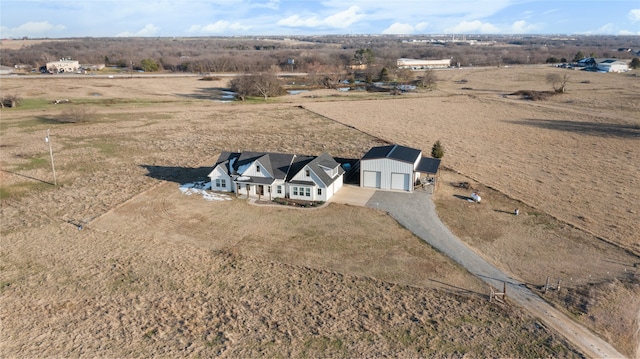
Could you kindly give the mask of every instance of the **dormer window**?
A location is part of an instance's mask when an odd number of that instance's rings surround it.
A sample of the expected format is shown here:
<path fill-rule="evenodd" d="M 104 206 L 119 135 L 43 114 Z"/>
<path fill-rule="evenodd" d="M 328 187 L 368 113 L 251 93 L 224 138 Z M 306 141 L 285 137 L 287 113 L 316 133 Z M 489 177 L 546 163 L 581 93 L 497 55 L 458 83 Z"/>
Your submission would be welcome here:
<path fill-rule="evenodd" d="M 260 173 L 261 171 L 260 166 L 258 165 L 256 165 L 256 172 Z"/>
<path fill-rule="evenodd" d="M 310 172 L 307 168 L 307 170 L 305 170 L 305 174 L 307 178 L 308 177 L 310 176 Z"/>

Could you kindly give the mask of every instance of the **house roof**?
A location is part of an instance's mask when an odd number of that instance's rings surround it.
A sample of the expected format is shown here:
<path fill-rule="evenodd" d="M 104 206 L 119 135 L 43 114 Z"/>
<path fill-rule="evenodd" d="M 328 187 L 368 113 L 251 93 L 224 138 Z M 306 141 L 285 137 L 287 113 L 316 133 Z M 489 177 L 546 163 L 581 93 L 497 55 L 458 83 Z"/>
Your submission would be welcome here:
<path fill-rule="evenodd" d="M 344 173 L 344 171 L 338 162 L 333 159 L 328 153 L 324 153 L 310 161 L 307 165 L 320 179 L 323 183 L 327 186 L 334 182 L 338 177 Z M 338 176 L 332 177 L 325 171 L 322 167 L 329 169 L 338 168 Z"/>
<path fill-rule="evenodd" d="M 290 154 L 255 152 L 241 152 L 237 157 L 233 164 L 233 172 L 237 172 L 240 167 L 250 164 L 257 160 L 270 175 L 277 179 L 285 179 L 290 168 L 295 155 Z"/>
<path fill-rule="evenodd" d="M 426 157 L 422 157 L 416 168 L 416 171 L 423 173 L 429 173 L 436 174 L 438 170 L 441 160 L 439 159 Z"/>
<path fill-rule="evenodd" d="M 421 150 L 399 145 L 390 145 L 388 146 L 384 146 L 374 147 L 369 150 L 362 158 L 362 160 L 365 160 L 387 158 L 409 163 L 415 163 L 418 158 L 421 154 Z"/>

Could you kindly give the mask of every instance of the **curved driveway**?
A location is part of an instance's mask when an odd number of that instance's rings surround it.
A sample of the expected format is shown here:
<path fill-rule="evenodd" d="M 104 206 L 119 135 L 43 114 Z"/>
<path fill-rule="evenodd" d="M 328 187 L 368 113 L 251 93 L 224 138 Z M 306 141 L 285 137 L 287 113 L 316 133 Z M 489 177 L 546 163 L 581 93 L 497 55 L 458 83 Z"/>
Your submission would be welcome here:
<path fill-rule="evenodd" d="M 380 209 L 385 211 L 407 229 L 438 250 L 451 258 L 470 272 L 495 288 L 501 289 L 506 281 L 507 299 L 517 303 L 562 335 L 573 344 L 585 355 L 592 358 L 621 358 L 625 357 L 609 344 L 584 327 L 554 308 L 541 298 L 524 286 L 524 284 L 512 278 L 499 269 L 482 258 L 454 235 L 450 231 L 440 220 L 436 213 L 434 204 L 430 194 L 419 190 L 413 193 L 376 191 L 366 204 L 367 207 Z"/>

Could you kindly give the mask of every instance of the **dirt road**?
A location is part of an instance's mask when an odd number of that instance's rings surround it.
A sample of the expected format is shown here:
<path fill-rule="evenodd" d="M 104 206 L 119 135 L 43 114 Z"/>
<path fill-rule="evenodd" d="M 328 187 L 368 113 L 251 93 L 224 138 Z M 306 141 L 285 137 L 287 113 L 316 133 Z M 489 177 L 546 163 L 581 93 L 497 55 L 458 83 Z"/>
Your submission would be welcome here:
<path fill-rule="evenodd" d="M 625 357 L 609 344 L 584 327 L 554 308 L 518 281 L 512 278 L 480 256 L 450 232 L 437 216 L 431 195 L 423 191 L 417 191 L 413 194 L 409 193 L 377 191 L 368 202 L 367 206 L 385 211 L 394 218 L 402 225 L 432 246 L 458 263 L 469 271 L 493 287 L 501 289 L 506 282 L 507 299 L 514 301 L 566 338 L 588 357 L 595 358 L 621 358 Z"/>

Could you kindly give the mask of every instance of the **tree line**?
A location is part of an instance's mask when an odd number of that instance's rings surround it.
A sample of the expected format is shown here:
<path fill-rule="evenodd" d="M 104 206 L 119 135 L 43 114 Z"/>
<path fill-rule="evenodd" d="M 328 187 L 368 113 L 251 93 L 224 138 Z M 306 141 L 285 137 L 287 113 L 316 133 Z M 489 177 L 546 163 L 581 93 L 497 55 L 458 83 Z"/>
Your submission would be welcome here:
<path fill-rule="evenodd" d="M 62 39 L 30 45 L 17 50 L 3 50 L 0 56 L 0 64 L 13 67 L 17 63 L 39 68 L 48 62 L 70 57 L 84 64 L 96 64 L 149 71 L 160 71 L 199 73 L 244 73 L 292 71 L 314 73 L 336 73 L 362 63 L 375 64 L 373 71 L 378 73 L 382 68 L 395 69 L 397 58 L 437 59 L 451 58 L 453 64 L 464 66 L 495 66 L 525 64 L 542 64 L 553 60 L 572 59 L 577 52 L 630 60 L 635 56 L 634 52 L 618 51 L 625 48 L 640 52 L 640 38 L 631 36 L 587 36 L 568 39 L 559 39 L 541 36 L 467 36 L 464 41 L 452 42 L 444 38 L 434 42 L 428 42 L 429 36 L 363 36 L 304 36 L 288 38 L 258 37 L 235 38 L 212 37 L 202 38 L 86 38 Z"/>

